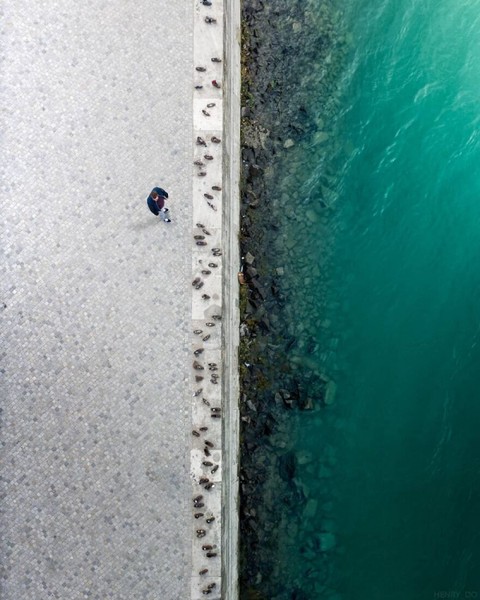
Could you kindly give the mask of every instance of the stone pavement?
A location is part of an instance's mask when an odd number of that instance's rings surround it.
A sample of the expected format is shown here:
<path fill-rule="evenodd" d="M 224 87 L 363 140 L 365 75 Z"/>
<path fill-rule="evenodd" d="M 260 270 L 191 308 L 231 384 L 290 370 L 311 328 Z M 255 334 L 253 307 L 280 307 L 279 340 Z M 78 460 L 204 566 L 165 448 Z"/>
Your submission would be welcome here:
<path fill-rule="evenodd" d="M 1 263 L 3 355 L 2 508 L 0 552 L 2 570 L 0 597 L 4 600 L 150 599 L 181 600 L 190 596 L 192 522 L 190 468 L 191 420 L 191 366 L 192 174 L 192 53 L 193 3 L 120 0 L 105 2 L 68 0 L 34 3 L 24 0 L 4 0 L 3 54 L 6 115 L 2 168 L 2 246 L 6 254 Z M 172 224 L 161 223 L 146 208 L 146 196 L 155 184 L 168 189 Z"/>

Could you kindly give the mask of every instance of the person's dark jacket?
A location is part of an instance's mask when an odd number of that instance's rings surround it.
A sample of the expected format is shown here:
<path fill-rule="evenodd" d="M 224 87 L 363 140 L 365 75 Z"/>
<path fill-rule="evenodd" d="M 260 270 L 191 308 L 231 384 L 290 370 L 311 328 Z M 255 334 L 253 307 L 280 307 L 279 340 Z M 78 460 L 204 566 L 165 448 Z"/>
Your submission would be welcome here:
<path fill-rule="evenodd" d="M 150 210 L 153 214 L 158 215 L 160 210 L 164 206 L 165 202 L 165 198 L 168 198 L 168 193 L 161 188 L 155 186 L 147 199 L 147 204 Z M 156 201 L 152 196 L 152 192 L 156 192 L 159 196 Z"/>

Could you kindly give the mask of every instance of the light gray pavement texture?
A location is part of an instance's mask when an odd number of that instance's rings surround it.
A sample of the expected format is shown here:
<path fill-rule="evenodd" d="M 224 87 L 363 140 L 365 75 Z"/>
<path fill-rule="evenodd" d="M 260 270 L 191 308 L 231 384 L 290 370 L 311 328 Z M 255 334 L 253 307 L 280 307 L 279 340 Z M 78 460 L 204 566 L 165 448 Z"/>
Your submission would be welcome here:
<path fill-rule="evenodd" d="M 152 599 L 181 600 L 190 596 L 191 550 L 190 410 L 192 223 L 192 55 L 193 3 L 144 0 L 53 0 L 41 2 L 5 0 L 3 41 L 5 126 L 2 169 L 3 260 L 1 266 L 4 368 L 3 388 L 1 562 L 3 570 L 0 593 L 2 600 Z M 155 184 L 169 190 L 172 224 L 162 223 L 146 209 L 146 196 Z"/>

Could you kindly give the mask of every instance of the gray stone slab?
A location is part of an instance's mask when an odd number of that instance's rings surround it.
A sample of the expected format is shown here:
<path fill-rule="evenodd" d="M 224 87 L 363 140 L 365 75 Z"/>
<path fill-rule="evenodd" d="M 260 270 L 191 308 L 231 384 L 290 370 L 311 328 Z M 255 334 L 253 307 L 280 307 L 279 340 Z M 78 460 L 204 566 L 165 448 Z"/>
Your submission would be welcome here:
<path fill-rule="evenodd" d="M 223 518 L 222 539 L 223 567 L 222 573 L 223 595 L 229 600 L 236 600 L 238 596 L 239 482 L 239 387 L 238 364 L 239 328 L 239 295 L 237 273 L 240 262 L 238 236 L 240 229 L 240 204 L 239 191 L 240 169 L 240 59 L 241 27 L 240 0 L 225 1 L 225 77 L 224 82 L 225 104 L 225 134 L 224 165 L 225 195 L 228 199 L 224 211 L 224 244 L 225 248 L 224 299 L 224 320 L 222 353 L 224 358 L 224 405 L 223 456 L 224 466 L 222 480 L 223 493 L 222 514 Z"/>
<path fill-rule="evenodd" d="M 2 578 L 0 595 L 4 600 L 76 599 L 183 599 L 191 595 L 190 373 L 192 188 L 192 2 L 160 3 L 147 0 L 28 2 L 24 0 L 6 0 L 3 43 L 6 120 L 1 171 L 3 184 L 2 239 L 5 256 L 1 264 L 4 369 L 3 488 L 1 527 Z M 162 223 L 146 209 L 146 196 L 155 184 L 168 189 L 172 224 Z"/>
<path fill-rule="evenodd" d="M 223 161 L 224 150 L 223 131 L 223 3 L 219 1 L 207 7 L 196 2 L 194 14 L 194 65 L 206 69 L 200 73 L 194 69 L 195 84 L 203 85 L 202 90 L 195 89 L 193 103 L 193 131 L 194 160 L 203 162 L 200 166 L 194 165 L 192 187 L 194 235 L 206 228 L 205 245 L 197 246 L 193 241 L 192 262 L 193 277 L 202 279 L 203 287 L 192 291 L 192 330 L 202 329 L 202 335 L 192 335 L 192 352 L 198 348 L 203 350 L 197 361 L 204 366 L 203 380 L 197 384 L 192 373 L 192 391 L 197 393 L 192 404 L 192 419 L 196 429 L 207 425 L 208 431 L 199 438 L 192 437 L 191 465 L 193 497 L 203 495 L 201 512 L 206 513 L 197 519 L 192 516 L 192 553 L 191 598 L 195 600 L 205 597 L 209 585 L 215 585 L 210 596 L 217 599 L 221 589 L 222 557 L 221 547 L 222 531 L 222 425 L 224 420 L 222 395 L 224 372 L 221 349 L 223 337 L 223 275 L 225 264 L 223 245 L 224 236 L 223 219 L 224 210 L 223 188 L 224 184 Z M 209 456 L 205 456 L 203 441 L 206 437 L 216 445 Z M 214 484 L 213 489 L 207 489 L 199 481 L 206 478 L 210 480 L 206 485 Z M 204 17 L 216 18 L 216 23 L 207 24 Z M 211 372 L 208 366 L 214 362 L 218 370 Z M 216 517 L 212 523 L 206 523 L 207 515 Z M 207 341 L 202 340 L 205 333 L 211 336 Z M 218 58 L 221 62 L 211 62 L 212 57 Z M 199 575 L 207 567 L 209 573 Z M 220 87 L 212 86 L 213 79 Z M 199 529 L 203 537 L 196 537 Z M 216 267 L 208 267 L 209 263 L 214 263 Z M 221 253 L 215 257 L 216 249 Z M 201 273 L 209 269 L 212 273 Z M 219 376 L 216 381 L 211 375 Z M 212 409 L 217 411 L 212 417 Z"/>

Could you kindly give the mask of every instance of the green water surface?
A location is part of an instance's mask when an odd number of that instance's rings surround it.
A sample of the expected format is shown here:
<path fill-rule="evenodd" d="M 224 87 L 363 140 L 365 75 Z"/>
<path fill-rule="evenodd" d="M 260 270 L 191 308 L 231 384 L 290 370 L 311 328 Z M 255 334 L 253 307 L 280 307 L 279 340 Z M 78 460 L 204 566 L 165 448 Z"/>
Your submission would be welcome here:
<path fill-rule="evenodd" d="M 344 598 L 350 600 L 415 600 L 445 597 L 480 598 L 480 57 L 480 0 L 345 0 L 337 3 L 349 40 L 349 49 L 340 78 L 340 99 L 335 135 L 348 152 L 334 158 L 336 174 L 329 184 L 336 194 L 331 226 L 334 230 L 329 318 L 340 339 L 335 360 L 341 364 L 335 379 L 338 386 L 335 405 L 327 408 L 332 418 L 316 428 L 306 419 L 301 447 L 323 453 L 326 439 L 335 458 L 331 476 L 333 495 L 327 509 L 334 525 L 336 547 L 328 551 L 334 570 L 335 592 L 318 593 L 318 598 Z M 316 169 L 305 170 L 302 191 L 308 199 L 304 209 L 316 209 L 320 199 L 311 183 L 323 173 L 328 162 L 323 155 Z M 298 240 L 302 247 L 318 247 L 315 230 L 311 238 Z M 319 511 L 310 526 L 324 530 L 324 517 Z M 304 148 L 310 158 L 321 148 Z M 307 285 L 302 293 L 321 294 Z M 289 224 L 291 237 L 295 237 L 295 224 Z M 323 257 L 312 255 L 312 266 Z"/>

